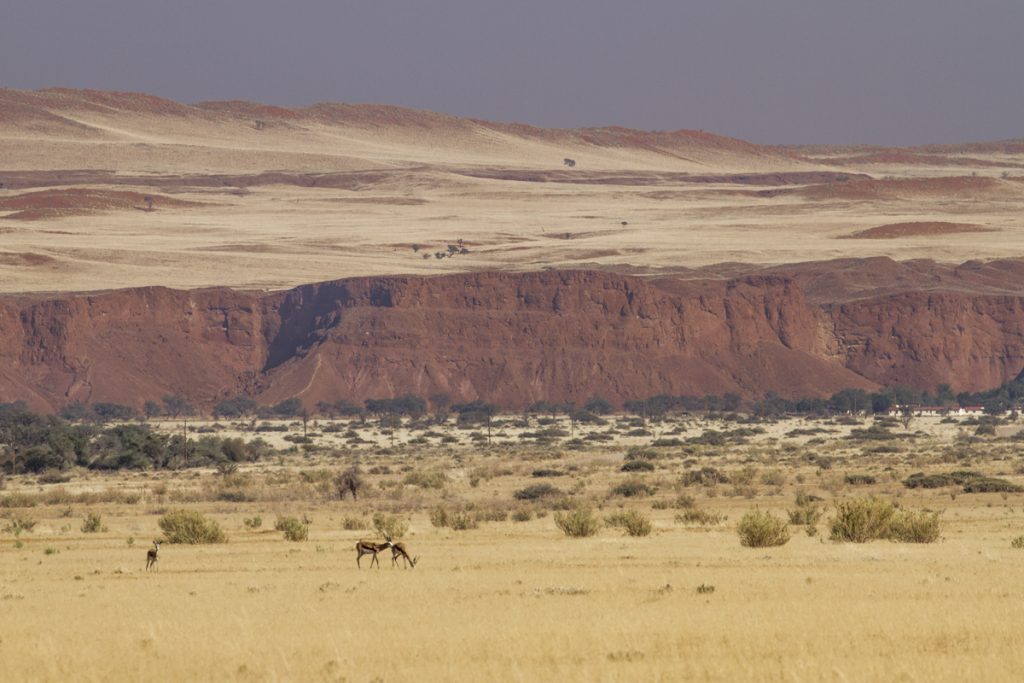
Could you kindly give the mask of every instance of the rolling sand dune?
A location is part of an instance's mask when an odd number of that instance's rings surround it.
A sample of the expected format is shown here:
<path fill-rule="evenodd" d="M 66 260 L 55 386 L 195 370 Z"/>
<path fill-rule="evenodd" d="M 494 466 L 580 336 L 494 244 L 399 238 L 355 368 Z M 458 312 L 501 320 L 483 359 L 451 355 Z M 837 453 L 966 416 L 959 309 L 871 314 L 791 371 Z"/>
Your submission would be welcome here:
<path fill-rule="evenodd" d="M 482 121 L 383 105 L 320 104 L 291 108 L 235 101 L 182 104 L 144 94 L 60 90 L 0 90 L 0 292 L 69 291 L 155 285 L 185 288 L 221 285 L 272 290 L 348 276 L 580 268 L 644 275 L 671 274 L 722 263 L 765 265 L 853 257 L 959 261 L 1023 255 L 1024 147 L 1017 141 L 895 150 L 864 147 L 767 147 L 699 131 L 647 132 L 614 127 L 552 130 L 521 124 Z M 993 232 L 949 233 L 933 240 L 903 233 L 889 239 L 835 240 L 865 228 L 904 223 L 980 224 Z M 139 211 L 144 196 L 155 196 L 154 211 Z"/>

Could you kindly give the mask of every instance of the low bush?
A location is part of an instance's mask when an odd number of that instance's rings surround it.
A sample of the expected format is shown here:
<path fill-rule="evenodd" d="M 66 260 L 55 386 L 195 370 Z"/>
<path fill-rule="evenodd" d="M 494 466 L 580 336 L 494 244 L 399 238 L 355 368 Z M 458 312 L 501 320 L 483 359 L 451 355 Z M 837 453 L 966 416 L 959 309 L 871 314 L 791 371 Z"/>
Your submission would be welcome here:
<path fill-rule="evenodd" d="M 555 469 L 543 468 L 539 468 L 532 471 L 531 476 L 535 478 L 554 477 L 564 476 L 565 472 Z"/>
<path fill-rule="evenodd" d="M 737 532 L 740 538 L 741 545 L 747 547 L 771 547 L 784 545 L 790 538 L 788 528 L 785 522 L 769 513 L 758 510 L 746 512 L 737 525 Z"/>
<path fill-rule="evenodd" d="M 295 517 L 287 516 L 278 516 L 275 522 L 275 530 L 282 532 L 285 539 L 294 542 L 306 541 L 308 537 L 309 524 Z"/>
<path fill-rule="evenodd" d="M 345 530 L 363 530 L 371 528 L 367 519 L 351 516 L 345 516 L 342 521 L 342 528 Z"/>
<path fill-rule="evenodd" d="M 821 509 L 815 504 L 816 502 L 813 498 L 803 493 L 798 493 L 796 499 L 796 508 L 788 510 L 789 522 L 795 525 L 815 526 L 819 522 L 822 515 Z"/>
<path fill-rule="evenodd" d="M 98 513 L 90 512 L 87 515 L 81 526 L 81 531 L 84 533 L 96 533 L 102 531 L 106 531 L 106 527 L 103 526 L 101 517 Z"/>
<path fill-rule="evenodd" d="M 567 536 L 576 538 L 594 536 L 600 528 L 600 522 L 588 508 L 578 507 L 570 511 L 555 513 L 554 518 L 555 524 Z"/>
<path fill-rule="evenodd" d="M 1018 536 L 1011 541 L 1011 547 L 1015 549 L 1024 549 L 1024 536 Z"/>
<path fill-rule="evenodd" d="M 261 516 L 257 515 L 251 518 L 245 518 L 243 521 L 244 526 L 251 530 L 259 529 L 262 525 L 262 520 Z"/>
<path fill-rule="evenodd" d="M 526 522 L 533 519 L 533 512 L 527 508 L 521 508 L 512 512 L 511 516 L 512 522 Z"/>
<path fill-rule="evenodd" d="M 223 543 L 227 541 L 226 537 L 220 526 L 216 521 L 208 519 L 197 511 L 189 511 L 181 509 L 168 512 L 157 523 L 163 532 L 166 542 L 173 544 L 196 544 Z"/>
<path fill-rule="evenodd" d="M 526 500 L 530 501 L 563 495 L 561 490 L 549 483 L 540 483 L 528 486 L 515 492 L 514 497 L 519 500 Z"/>
<path fill-rule="evenodd" d="M 656 492 L 654 488 L 637 479 L 632 479 L 615 486 L 611 489 L 611 495 L 627 497 L 641 497 L 651 495 Z"/>
<path fill-rule="evenodd" d="M 975 479 L 983 478 L 983 475 L 977 472 L 962 470 L 945 473 L 925 474 L 920 472 L 912 474 L 905 479 L 903 483 L 904 487 L 912 489 L 917 488 L 931 489 L 957 485 L 962 486 Z"/>
<path fill-rule="evenodd" d="M 431 471 L 417 471 L 411 472 L 405 476 L 404 483 L 408 485 L 413 485 L 425 489 L 442 489 L 449 479 L 443 471 L 437 470 Z"/>
<path fill-rule="evenodd" d="M 18 513 L 14 513 L 7 517 L 7 523 L 2 531 L 9 533 L 19 537 L 22 533 L 30 533 L 34 528 L 37 522 L 26 515 Z"/>
<path fill-rule="evenodd" d="M 836 504 L 836 516 L 830 521 L 830 538 L 835 541 L 844 541 L 862 543 L 872 540 L 888 537 L 891 523 L 896 512 L 896 508 L 892 502 L 873 497 L 848 500 Z"/>
<path fill-rule="evenodd" d="M 620 471 L 625 472 L 650 472 L 655 470 L 655 466 L 652 462 L 644 460 L 628 460 L 621 466 Z"/>
<path fill-rule="evenodd" d="M 991 477 L 980 477 L 971 480 L 964 484 L 963 489 L 964 493 L 989 493 L 993 492 L 1006 493 L 1017 493 L 1024 492 L 1024 487 L 1012 483 L 1004 479 Z"/>
<path fill-rule="evenodd" d="M 652 525 L 650 520 L 640 512 L 633 510 L 616 513 L 605 517 L 605 524 L 610 527 L 619 528 L 623 528 L 628 535 L 636 537 L 649 535 L 652 530 Z"/>
<path fill-rule="evenodd" d="M 874 485 L 877 481 L 876 476 L 865 474 L 848 474 L 843 478 L 846 484 L 855 486 L 862 485 Z"/>
<path fill-rule="evenodd" d="M 726 474 L 713 467 L 705 467 L 698 470 L 693 470 L 685 472 L 681 477 L 680 483 L 684 486 L 721 484 L 729 483 L 730 479 Z"/>
<path fill-rule="evenodd" d="M 894 516 L 890 525 L 889 537 L 894 541 L 910 543 L 932 543 L 939 539 L 940 532 L 939 513 L 922 510 L 913 511 L 900 509 Z"/>
<path fill-rule="evenodd" d="M 686 524 L 697 524 L 703 526 L 711 526 L 718 525 L 727 519 L 724 515 L 694 507 L 685 508 L 685 509 L 675 517 L 675 521 Z"/>
<path fill-rule="evenodd" d="M 378 512 L 373 515 L 373 525 L 375 530 L 382 535 L 387 536 L 396 541 L 401 539 L 408 532 L 409 524 L 405 519 L 394 515 L 387 515 L 381 512 Z"/>

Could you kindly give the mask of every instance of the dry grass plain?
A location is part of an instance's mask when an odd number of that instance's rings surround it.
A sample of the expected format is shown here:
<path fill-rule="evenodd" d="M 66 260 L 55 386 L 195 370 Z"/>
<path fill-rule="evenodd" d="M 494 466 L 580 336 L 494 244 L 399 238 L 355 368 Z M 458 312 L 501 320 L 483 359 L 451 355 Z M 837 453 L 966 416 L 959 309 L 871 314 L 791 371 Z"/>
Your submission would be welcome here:
<path fill-rule="evenodd" d="M 0 651 L 6 680 L 517 680 L 908 681 L 1017 680 L 1024 663 L 1024 551 L 1010 546 L 1024 531 L 1024 493 L 961 493 L 958 488 L 906 489 L 901 482 L 911 473 L 967 469 L 1024 482 L 1015 425 L 1002 426 L 996 437 L 972 438 L 973 427 L 922 417 L 884 441 L 849 439 L 852 426 L 830 421 L 787 420 L 713 446 L 686 440 L 738 425 L 690 418 L 656 425 L 657 438 L 679 438 L 682 444 L 650 448 L 652 435 L 607 443 L 585 438 L 608 428 L 582 427 L 575 432 L 582 445 L 560 438 L 547 445 L 532 444 L 510 425 L 498 428 L 489 446 L 466 437 L 449 447 L 408 443 L 415 429 L 384 436 L 372 426 L 350 425 L 370 443 L 345 447 L 314 436 L 315 446 L 248 464 L 229 476 L 206 470 L 79 475 L 67 482 L 43 484 L 28 476 L 9 477 L 1 497 L 49 495 L 51 504 L 0 510 L 0 516 L 25 513 L 38 521 L 32 533 L 0 536 Z M 933 544 L 831 542 L 827 533 L 835 502 L 871 494 L 895 499 L 904 508 L 941 510 L 942 538 Z M 590 538 L 568 539 L 553 524 L 555 502 L 517 502 L 513 493 L 537 482 L 551 483 L 605 517 L 622 509 L 636 509 L 654 522 L 650 536 L 630 537 L 611 527 Z M 744 548 L 734 528 L 742 513 L 758 507 L 784 517 L 798 491 L 819 496 L 824 514 L 814 537 L 791 525 L 792 540 L 779 548 Z M 412 569 L 356 567 L 354 544 L 375 531 L 343 528 L 376 512 L 398 515 L 410 525 L 404 541 L 420 562 Z M 219 522 L 230 538 L 223 545 L 163 545 L 158 571 L 144 572 L 146 546 L 161 534 L 156 522 L 164 511 L 179 508 L 200 510 Z M 357 462 L 367 483 L 358 500 L 339 500 L 328 477 Z M 435 527 L 430 516 L 440 506 L 496 519 L 465 530 Z M 311 518 L 307 542 L 287 542 L 272 528 L 277 514 Z M 682 475 L 708 466 L 726 473 L 731 483 L 683 485 Z M 632 444 L 642 443 L 651 471 L 620 472 Z M 655 489 L 641 498 L 613 495 L 612 488 L 626 481 L 639 481 Z M 106 531 L 84 534 L 79 527 L 88 512 L 101 514 Z M 688 505 L 713 515 L 706 523 L 687 523 L 677 517 Z M 851 484 L 850 474 L 871 475 L 874 483 Z M 261 515 L 263 527 L 250 529 L 243 520 Z M 561 475 L 533 476 L 545 468 Z M 623 421 L 620 433 L 638 428 Z"/>

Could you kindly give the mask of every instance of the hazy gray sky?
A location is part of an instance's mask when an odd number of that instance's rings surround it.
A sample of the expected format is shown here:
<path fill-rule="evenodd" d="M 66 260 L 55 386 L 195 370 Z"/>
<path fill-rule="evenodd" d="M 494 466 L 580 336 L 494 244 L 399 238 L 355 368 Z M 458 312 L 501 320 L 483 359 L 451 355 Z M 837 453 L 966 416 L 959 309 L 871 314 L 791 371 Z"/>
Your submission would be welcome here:
<path fill-rule="evenodd" d="M 648 129 L 699 128 L 763 143 L 852 142 L 907 144 L 1024 137 L 1024 0 L 621 0 L 360 0 L 0 0 L 0 87 L 31 88 L 58 86 L 142 91 L 186 102 L 208 99 L 245 99 L 291 106 L 326 101 L 390 103 L 480 118 L 569 127 L 615 124 Z"/>

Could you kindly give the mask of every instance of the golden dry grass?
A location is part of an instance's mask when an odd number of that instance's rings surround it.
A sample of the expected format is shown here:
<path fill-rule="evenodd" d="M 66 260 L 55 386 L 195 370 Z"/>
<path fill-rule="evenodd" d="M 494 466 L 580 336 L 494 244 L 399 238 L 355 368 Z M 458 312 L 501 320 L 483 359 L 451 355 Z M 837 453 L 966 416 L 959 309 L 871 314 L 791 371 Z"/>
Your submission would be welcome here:
<path fill-rule="evenodd" d="M 656 680 L 875 681 L 1016 680 L 1024 663 L 1021 564 L 1024 554 L 1009 545 L 1022 528 L 1021 494 L 949 495 L 956 490 L 905 490 L 898 482 L 912 470 L 938 471 L 966 467 L 1018 479 L 1012 443 L 993 441 L 959 446 L 961 461 L 947 462 L 958 428 L 921 419 L 930 435 L 899 443 L 899 453 L 875 454 L 835 438 L 812 446 L 763 434 L 748 444 L 701 450 L 662 449 L 655 472 L 643 475 L 659 492 L 647 499 L 609 497 L 610 486 L 623 480 L 621 445 L 566 453 L 555 448 L 417 450 L 398 447 L 392 455 L 376 455 L 377 446 L 349 456 L 301 455 L 243 467 L 255 489 L 293 486 L 316 469 L 336 470 L 358 457 L 364 469 L 388 467 L 366 475 L 369 486 L 360 500 L 333 501 L 313 486 L 259 502 L 176 503 L 175 492 L 217 485 L 215 472 L 91 475 L 62 485 L 71 490 L 136 490 L 144 495 L 137 505 L 40 506 L 22 511 L 39 520 L 32 534 L 0 536 L 0 648 L 6 680 Z M 811 536 L 795 525 L 788 545 L 767 549 L 741 548 L 734 526 L 743 512 L 756 506 L 784 517 L 796 491 L 815 492 L 830 501 L 869 492 L 897 498 L 904 507 L 943 510 L 943 539 L 935 545 L 838 543 Z M 512 492 L 538 480 L 577 490 L 605 515 L 625 506 L 651 516 L 655 529 L 650 537 L 632 538 L 608 527 L 592 538 L 568 539 L 556 529 L 551 514 L 525 522 L 485 522 L 469 532 L 434 528 L 427 515 L 433 505 L 513 505 Z M 380 569 L 356 569 L 354 542 L 375 532 L 342 530 L 344 516 L 367 516 L 372 510 L 394 510 L 412 520 L 405 543 L 420 560 L 415 570 L 392 569 L 385 555 Z M 144 572 L 145 554 L 163 510 L 183 505 L 203 511 L 221 523 L 231 539 L 224 546 L 163 546 L 158 572 Z M 752 480 L 748 487 L 679 487 L 678 473 L 707 464 Z M 720 525 L 706 527 L 677 523 L 671 504 L 681 492 L 695 496 L 698 506 L 728 516 Z M 288 543 L 272 528 L 275 514 L 307 515 L 313 520 L 308 543 Z M 405 472 L 441 469 L 449 478 L 444 490 L 395 486 Z M 108 531 L 84 535 L 80 522 L 89 511 L 101 513 Z M 873 472 L 879 483 L 868 487 L 842 484 L 848 472 Z M 24 476 L 9 479 L 6 493 L 47 488 Z M 529 473 L 540 466 L 564 469 L 564 477 L 537 479 Z M 810 453 L 836 458 L 831 469 L 823 470 L 806 461 Z M 261 514 L 263 528 L 247 530 L 242 518 Z M 474 487 L 466 474 L 488 472 Z"/>

